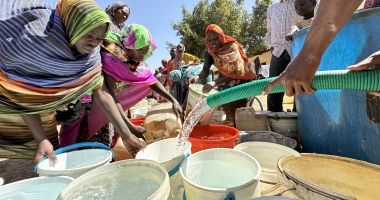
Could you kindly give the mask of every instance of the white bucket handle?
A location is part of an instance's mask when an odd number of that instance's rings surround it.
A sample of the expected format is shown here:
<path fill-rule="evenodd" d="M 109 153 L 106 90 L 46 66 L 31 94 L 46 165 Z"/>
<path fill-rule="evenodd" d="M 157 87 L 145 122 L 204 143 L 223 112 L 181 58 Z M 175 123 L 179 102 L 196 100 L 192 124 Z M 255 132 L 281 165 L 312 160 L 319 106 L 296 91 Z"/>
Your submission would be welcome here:
<path fill-rule="evenodd" d="M 66 146 L 58 149 L 54 151 L 55 155 L 57 155 L 70 151 L 80 148 L 92 148 L 103 149 L 111 151 L 112 155 L 113 158 L 114 156 L 113 152 L 111 148 L 101 143 L 97 142 L 81 142 L 83 143 L 78 143 Z M 35 167 L 34 172 L 37 172 L 38 165 L 47 158 L 46 156 L 42 159 L 41 159 Z"/>
<path fill-rule="evenodd" d="M 190 153 L 186 152 L 188 153 L 184 153 L 184 159 L 171 169 L 168 171 L 168 173 L 169 177 L 170 177 L 177 173 L 178 172 L 183 161 L 185 161 L 190 155 Z"/>

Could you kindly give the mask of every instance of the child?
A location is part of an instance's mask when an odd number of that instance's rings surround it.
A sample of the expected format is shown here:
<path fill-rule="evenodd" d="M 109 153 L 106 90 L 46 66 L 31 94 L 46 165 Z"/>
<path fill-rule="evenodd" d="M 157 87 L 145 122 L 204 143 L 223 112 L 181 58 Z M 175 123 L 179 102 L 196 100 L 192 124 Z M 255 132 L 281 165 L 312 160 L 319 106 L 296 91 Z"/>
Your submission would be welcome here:
<path fill-rule="evenodd" d="M 303 20 L 296 22 L 291 28 L 290 33 L 286 37 L 287 41 L 291 41 L 292 40 L 292 36 L 295 32 L 311 25 L 311 23 L 313 20 L 317 4 L 317 0 L 295 0 L 294 3 L 295 10 L 298 15 L 303 17 Z"/>

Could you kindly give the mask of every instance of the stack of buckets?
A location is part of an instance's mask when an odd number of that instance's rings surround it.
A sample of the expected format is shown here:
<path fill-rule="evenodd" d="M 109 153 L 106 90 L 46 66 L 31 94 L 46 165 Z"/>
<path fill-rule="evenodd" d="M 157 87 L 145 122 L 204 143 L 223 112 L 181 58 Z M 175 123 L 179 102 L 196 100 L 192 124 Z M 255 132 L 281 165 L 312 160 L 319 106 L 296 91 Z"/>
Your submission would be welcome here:
<path fill-rule="evenodd" d="M 206 199 L 211 200 L 226 199 L 230 200 L 241 199 L 248 199 L 260 196 L 259 178 L 261 173 L 261 168 L 258 162 L 252 157 L 245 153 L 226 148 L 213 148 L 205 150 L 195 149 L 197 153 L 190 155 L 192 147 L 192 143 L 188 142 L 182 147 L 178 148 L 178 142 L 176 138 L 169 138 L 150 144 L 146 149 L 142 150 L 136 155 L 136 159 L 147 159 L 156 161 L 160 163 L 162 167 L 166 169 L 169 175 L 171 192 L 169 199 L 181 200 L 182 199 L 193 200 Z M 197 180 L 205 176 L 203 169 L 209 161 L 223 161 L 226 163 L 233 163 L 240 166 L 249 171 L 250 179 L 232 187 L 212 187 L 200 184 Z M 218 166 L 213 166 L 212 170 L 234 177 L 233 173 L 237 173 L 236 170 L 229 171 L 227 166 L 220 165 Z M 220 177 L 211 177 L 217 181 Z M 200 167 L 194 167 L 195 165 L 201 163 Z M 193 175 L 195 171 L 197 174 Z M 230 181 L 234 181 L 232 178 Z"/>
<path fill-rule="evenodd" d="M 137 154 L 135 159 L 146 159 L 155 161 L 161 164 L 161 166 L 167 170 L 170 178 L 171 195 L 169 199 L 181 200 L 182 199 L 192 200 L 205 199 L 215 200 L 220 199 L 248 199 L 260 196 L 259 178 L 261 173 L 261 168 L 258 162 L 252 157 L 245 153 L 237 151 L 232 149 L 239 138 L 239 131 L 232 127 L 220 125 L 197 125 L 194 128 L 188 140 L 183 147 L 179 147 L 178 140 L 174 138 L 165 139 L 151 144 Z M 229 187 L 212 187 L 200 184 L 197 181 L 200 177 L 204 177 L 202 163 L 206 166 L 208 162 L 215 160 L 228 163 L 234 163 L 248 170 L 251 175 L 250 179 L 240 184 Z M 218 171 L 227 175 L 232 175 L 235 171 L 230 171 L 221 165 L 219 166 L 214 166 L 213 171 Z M 195 163 L 201 163 L 201 167 L 192 170 Z M 193 171 L 200 172 L 194 176 Z M 221 177 L 212 177 L 216 180 Z"/>
<path fill-rule="evenodd" d="M 37 170 L 41 176 L 69 176 L 75 179 L 60 192 L 58 199 L 62 200 L 95 197 L 101 199 L 124 199 L 127 192 L 135 199 L 173 199 L 177 200 L 185 199 L 189 200 L 208 199 L 226 199 L 230 200 L 239 199 L 249 199 L 260 195 L 259 180 L 261 168 L 258 162 L 252 157 L 247 154 L 232 149 L 235 145 L 239 137 L 239 132 L 235 129 L 227 126 L 215 125 L 200 125 L 195 127 L 189 139 L 183 147 L 178 147 L 178 143 L 176 138 L 165 139 L 151 144 L 136 155 L 137 159 L 120 161 L 109 164 L 112 158 L 112 153 L 108 148 L 98 149 L 78 150 L 58 155 L 58 164 L 56 168 L 49 165 L 47 160 L 40 163 Z M 223 187 L 213 187 L 198 180 L 205 175 L 203 170 L 210 161 L 221 161 L 227 163 L 235 163 L 249 171 L 249 179 L 236 185 Z M 222 165 L 218 165 L 213 168 L 213 171 L 229 175 L 236 173 Z M 125 190 L 138 183 L 140 189 L 133 191 Z M 63 149 L 71 150 L 86 146 L 76 146 Z M 149 190 L 145 189 L 145 185 L 155 185 Z M 201 164 L 201 168 L 192 169 L 196 164 Z M 234 182 L 233 178 L 225 183 Z M 47 199 L 54 199 L 58 197 L 54 196 Z M 221 177 L 211 177 L 216 180 Z M 199 172 L 195 176 L 192 172 Z"/>
<path fill-rule="evenodd" d="M 65 187 L 76 178 L 89 171 L 96 168 L 108 164 L 112 159 L 112 151 L 104 145 L 99 143 L 80 143 L 56 150 L 55 153 L 57 156 L 57 163 L 54 165 L 50 164 L 47 159 L 43 160 L 36 166 L 36 170 L 40 177 L 20 181 L 4 185 L 0 187 L 0 199 L 33 199 L 36 197 L 39 199 L 56 199 L 61 191 Z M 76 151 L 71 151 L 80 148 L 87 148 L 90 147 L 96 149 L 88 149 Z"/>

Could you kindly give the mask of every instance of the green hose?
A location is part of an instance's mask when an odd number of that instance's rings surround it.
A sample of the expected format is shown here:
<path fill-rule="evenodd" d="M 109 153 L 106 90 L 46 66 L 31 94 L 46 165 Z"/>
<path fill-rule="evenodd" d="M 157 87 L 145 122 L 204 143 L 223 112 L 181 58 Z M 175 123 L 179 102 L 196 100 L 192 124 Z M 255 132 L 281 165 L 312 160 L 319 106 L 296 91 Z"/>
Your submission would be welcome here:
<path fill-rule="evenodd" d="M 317 73 L 311 84 L 312 87 L 317 90 L 324 89 L 344 89 L 366 91 L 380 91 L 380 70 L 362 71 L 355 72 L 351 72 L 346 70 L 336 70 L 334 71 L 321 71 Z M 273 77 L 271 78 L 254 81 L 244 84 L 233 87 L 208 96 L 207 99 L 207 104 L 212 108 L 231 102 L 248 97 L 261 95 L 264 88 L 268 83 L 277 77 Z M 284 92 L 284 86 L 280 84 L 271 89 L 270 93 L 275 93 Z"/>

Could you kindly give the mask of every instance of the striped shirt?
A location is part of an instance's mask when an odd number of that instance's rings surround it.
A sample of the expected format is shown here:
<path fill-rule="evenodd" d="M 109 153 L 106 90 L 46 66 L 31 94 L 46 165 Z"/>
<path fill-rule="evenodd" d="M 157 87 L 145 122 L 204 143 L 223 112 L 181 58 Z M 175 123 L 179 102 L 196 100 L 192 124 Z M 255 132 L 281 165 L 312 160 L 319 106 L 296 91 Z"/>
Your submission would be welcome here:
<path fill-rule="evenodd" d="M 273 48 L 272 54 L 277 57 L 280 57 L 285 50 L 290 54 L 290 42 L 285 39 L 286 35 L 290 32 L 291 27 L 298 21 L 302 20 L 302 17 L 297 15 L 295 11 L 294 4 L 294 0 L 285 0 L 282 2 L 274 3 L 270 5 L 267 11 L 267 29 L 268 31 L 266 35 L 266 41 L 268 46 Z"/>

